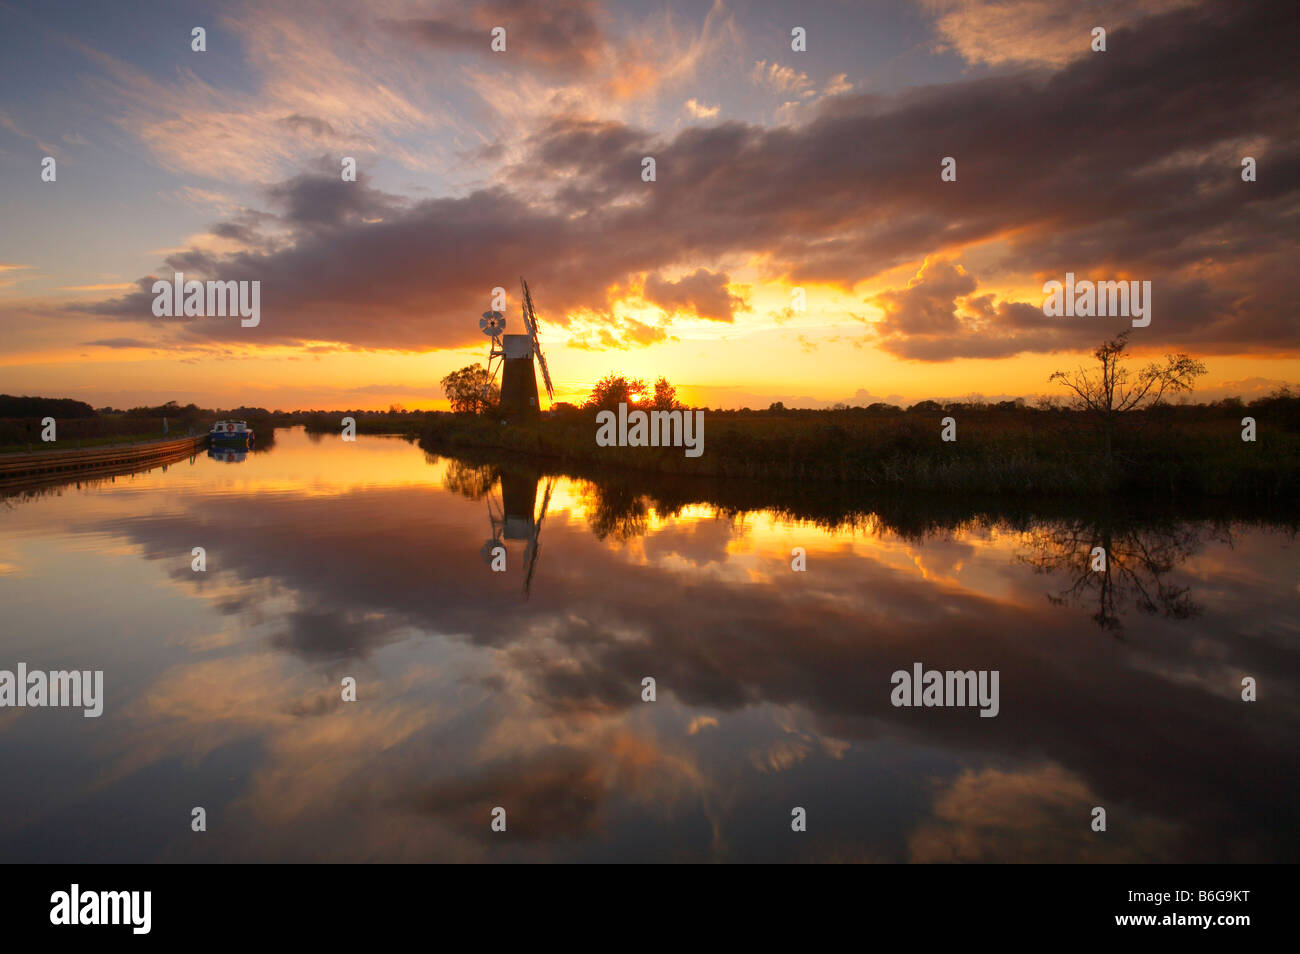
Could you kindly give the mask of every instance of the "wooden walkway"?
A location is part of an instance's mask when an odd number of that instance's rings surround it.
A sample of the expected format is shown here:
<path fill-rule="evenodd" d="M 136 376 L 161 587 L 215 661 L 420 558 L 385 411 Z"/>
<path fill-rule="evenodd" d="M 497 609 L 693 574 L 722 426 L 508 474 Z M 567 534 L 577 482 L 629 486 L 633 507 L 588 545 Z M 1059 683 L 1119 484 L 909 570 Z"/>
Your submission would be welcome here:
<path fill-rule="evenodd" d="M 207 444 L 208 436 L 204 434 L 198 436 L 130 444 L 113 445 L 74 450 L 52 450 L 39 452 L 0 454 L 0 484 L 58 475 L 75 476 L 79 473 L 90 474 L 184 457 L 197 452 Z"/>

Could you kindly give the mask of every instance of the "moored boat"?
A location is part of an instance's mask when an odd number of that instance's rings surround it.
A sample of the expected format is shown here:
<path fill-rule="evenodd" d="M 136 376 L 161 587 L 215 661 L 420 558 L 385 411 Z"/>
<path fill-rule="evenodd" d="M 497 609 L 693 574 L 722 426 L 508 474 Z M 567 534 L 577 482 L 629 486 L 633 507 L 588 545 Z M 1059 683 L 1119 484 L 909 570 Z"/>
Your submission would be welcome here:
<path fill-rule="evenodd" d="M 247 425 L 245 421 L 216 421 L 211 427 L 209 433 L 210 441 L 214 444 L 231 444 L 247 446 L 254 442 L 254 433 Z"/>

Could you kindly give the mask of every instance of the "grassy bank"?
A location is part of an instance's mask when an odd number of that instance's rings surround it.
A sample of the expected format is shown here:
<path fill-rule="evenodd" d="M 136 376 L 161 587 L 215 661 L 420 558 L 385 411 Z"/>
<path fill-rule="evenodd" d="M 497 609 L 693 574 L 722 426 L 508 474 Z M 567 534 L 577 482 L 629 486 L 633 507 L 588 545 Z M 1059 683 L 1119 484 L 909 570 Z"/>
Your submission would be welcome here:
<path fill-rule="evenodd" d="M 705 412 L 704 451 L 698 458 L 686 457 L 681 448 L 598 447 L 594 412 L 575 410 L 534 421 L 504 423 L 485 416 L 429 414 L 419 442 L 429 452 L 486 451 L 512 458 L 533 457 L 565 466 L 612 468 L 673 475 L 834 484 L 862 484 L 889 491 L 912 492 L 1093 496 L 1119 492 L 1162 497 L 1232 496 L 1259 499 L 1295 499 L 1300 485 L 1300 441 L 1293 408 L 1249 409 L 1198 406 L 1133 413 L 1114 434 L 1113 457 L 1108 464 L 1102 438 L 1087 418 L 1064 410 L 965 408 L 877 413 L 863 408 L 844 411 Z M 1240 421 L 1245 412 L 1257 417 L 1259 433 L 1256 443 L 1242 442 Z M 942 417 L 956 419 L 956 441 L 941 441 Z"/>

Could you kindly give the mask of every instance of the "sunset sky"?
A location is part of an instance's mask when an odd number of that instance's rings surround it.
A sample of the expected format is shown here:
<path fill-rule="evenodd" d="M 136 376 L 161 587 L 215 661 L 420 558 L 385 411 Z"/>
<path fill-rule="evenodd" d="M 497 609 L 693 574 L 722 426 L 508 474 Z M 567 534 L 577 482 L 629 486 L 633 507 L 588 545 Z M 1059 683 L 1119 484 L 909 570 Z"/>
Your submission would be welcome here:
<path fill-rule="evenodd" d="M 1300 379 L 1296 270 L 1300 197 L 1300 31 L 1292 3 L 992 0 L 841 3 L 530 0 L 467 2 L 0 3 L 0 392 L 78 398 L 99 407 L 178 402 L 280 408 L 445 407 L 439 378 L 488 354 L 477 320 L 496 286 L 506 287 L 508 331 L 519 331 L 519 275 L 531 285 L 557 400 L 579 401 L 606 371 L 670 379 L 690 403 L 715 407 L 797 405 L 1060 394 L 1046 379 L 1129 325 L 1128 319 L 1044 317 L 1042 283 L 1075 276 L 1152 282 L 1152 322 L 1132 335 L 1141 357 L 1187 350 L 1209 366 L 1197 397 L 1255 396 Z M 151 285 L 178 270 L 188 278 L 261 281 L 261 324 L 247 329 L 235 318 L 155 318 Z M 942 158 L 956 158 L 956 182 L 940 181 Z M 1241 181 L 1244 156 L 1256 158 L 1257 182 Z M 342 181 L 342 157 L 356 159 L 358 181 Z M 192 28 L 206 29 L 206 53 L 191 50 Z M 57 159 L 57 181 L 41 181 L 45 156 Z M 805 28 L 807 51 L 791 50 L 792 28 Z M 506 52 L 490 49 L 495 26 L 506 28 Z M 655 158 L 656 181 L 642 181 L 643 157 Z M 1106 28 L 1106 52 L 1091 49 L 1096 26 Z"/>

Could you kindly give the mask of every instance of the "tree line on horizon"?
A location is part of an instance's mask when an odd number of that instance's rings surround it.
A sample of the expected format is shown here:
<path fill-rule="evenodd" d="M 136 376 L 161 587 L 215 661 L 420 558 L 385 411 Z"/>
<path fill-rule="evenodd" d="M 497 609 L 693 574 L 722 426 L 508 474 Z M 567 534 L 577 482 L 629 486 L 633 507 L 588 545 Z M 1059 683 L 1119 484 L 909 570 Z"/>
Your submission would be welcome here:
<path fill-rule="evenodd" d="M 1128 412 L 1168 405 L 1171 394 L 1191 394 L 1195 380 L 1206 373 L 1205 365 L 1185 354 L 1170 355 L 1137 371 L 1125 366 L 1128 331 L 1095 349 L 1096 367 L 1054 372 L 1048 380 L 1059 383 L 1069 392 L 1065 396 L 1041 398 L 1031 404 L 1023 398 L 996 402 L 923 400 L 906 407 L 880 402 L 858 407 L 839 402 L 828 408 L 794 408 L 776 400 L 765 409 L 707 409 L 716 415 L 772 414 L 813 415 L 831 413 L 897 414 L 970 410 L 1081 412 L 1109 427 Z M 99 408 L 75 399 L 0 394 L 0 421 L 47 417 L 63 420 L 115 417 L 168 420 L 182 426 L 222 417 L 267 421 L 294 421 L 324 415 L 343 414 L 370 417 L 438 413 L 411 411 L 392 403 L 387 410 L 363 409 L 333 410 L 319 409 L 287 411 L 245 406 L 228 409 L 203 409 L 192 403 L 181 405 L 173 400 L 160 405 L 119 409 L 107 406 Z M 652 383 L 612 371 L 598 380 L 581 405 L 556 401 L 550 410 L 558 414 L 616 408 L 621 403 L 654 410 L 685 409 L 673 385 L 662 375 Z M 499 406 L 499 390 L 481 364 L 472 364 L 442 377 L 441 383 L 453 414 L 490 414 Z M 1249 401 L 1237 396 L 1188 406 L 1231 410 L 1300 401 L 1285 384 L 1269 394 Z"/>
<path fill-rule="evenodd" d="M 771 402 L 766 413 L 817 413 L 849 411 L 880 413 L 935 412 L 978 409 L 1063 411 L 1076 410 L 1098 418 L 1107 427 L 1126 412 L 1165 405 L 1170 395 L 1192 393 L 1196 379 L 1208 372 L 1204 364 L 1184 353 L 1166 355 L 1162 362 L 1152 362 L 1137 371 L 1124 365 L 1130 331 L 1124 331 L 1092 352 L 1098 366 L 1070 371 L 1058 370 L 1049 377 L 1049 382 L 1059 382 L 1069 393 L 1061 397 L 1041 397 L 1031 406 L 1025 398 L 995 402 L 921 400 L 907 407 L 877 401 L 864 407 L 837 403 L 828 408 L 787 408 L 782 401 Z M 555 402 L 552 411 L 615 409 L 620 403 L 658 410 L 682 409 L 674 387 L 661 375 L 652 387 L 643 380 L 612 371 L 597 381 L 584 403 Z M 482 364 L 472 364 L 446 375 L 441 382 L 453 414 L 479 414 L 491 412 L 499 403 L 499 390 Z M 1238 408 L 1291 399 L 1291 390 L 1284 385 L 1267 396 L 1247 403 L 1242 397 L 1228 397 L 1221 400 L 1192 406 Z M 710 410 L 715 414 L 765 413 L 762 409 L 742 408 Z"/>

